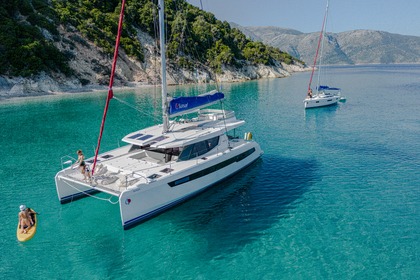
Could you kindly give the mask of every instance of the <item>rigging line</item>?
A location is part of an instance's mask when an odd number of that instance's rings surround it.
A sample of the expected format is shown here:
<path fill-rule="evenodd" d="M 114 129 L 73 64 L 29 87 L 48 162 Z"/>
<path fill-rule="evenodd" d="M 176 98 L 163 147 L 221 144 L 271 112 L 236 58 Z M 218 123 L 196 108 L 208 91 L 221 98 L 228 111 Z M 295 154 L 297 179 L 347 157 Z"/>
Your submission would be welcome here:
<path fill-rule="evenodd" d="M 226 113 L 224 109 L 223 102 L 224 101 L 220 101 L 221 105 L 221 107 L 223 114 L 223 120 L 225 128 L 225 133 L 227 134 L 228 132 L 226 122 Z"/>
<path fill-rule="evenodd" d="M 109 87 L 108 94 L 101 124 L 97 147 L 95 153 L 95 154 L 92 171 L 92 175 L 94 174 L 97 161 L 97 157 L 99 152 L 102 136 L 109 104 L 110 101 L 113 97 L 113 91 L 112 89 L 114 78 L 118 56 L 118 52 L 122 30 L 124 13 L 125 4 L 125 0 L 122 0 L 120 15 L 119 19 L 118 30 L 116 38 L 114 54 L 110 79 L 109 83 Z"/>
<path fill-rule="evenodd" d="M 149 114 L 143 111 L 127 102 L 114 96 L 113 98 L 118 101 L 127 106 L 137 111 L 138 112 L 150 117 L 152 117 L 155 121 L 155 116 L 151 114 Z"/>
<path fill-rule="evenodd" d="M 179 41 L 179 45 L 177 49 L 177 56 L 180 52 L 181 47 L 184 55 L 188 52 L 186 52 L 184 36 L 186 28 L 184 24 L 182 24 L 182 26 L 181 33 L 178 40 L 173 38 L 174 32 L 172 29 L 171 35 L 167 43 L 174 41 L 174 42 Z M 174 3 L 175 15 L 179 16 L 183 19 L 184 14 L 183 12 L 183 8 L 184 7 L 180 6 L 179 1 L 175 1 Z M 183 67 L 181 67 L 178 62 L 178 68 L 180 69 Z M 180 21 L 183 23 L 184 23 L 184 21 Z M 174 59 L 175 61 L 178 59 Z M 179 58 L 178 61 L 179 63 Z"/>
<path fill-rule="evenodd" d="M 188 42 L 185 38 L 194 38 L 193 33 L 190 29 L 188 24 L 185 20 L 186 24 L 182 26 L 183 28 L 183 35 L 185 34 L 185 36 L 180 36 L 183 42 L 180 42 L 180 49 L 181 47 L 184 53 L 189 53 L 190 58 L 195 58 L 194 65 L 195 70 L 199 70 L 199 65 L 201 64 L 203 68 L 204 69 L 208 69 L 210 68 L 209 73 L 211 79 L 212 73 L 212 71 L 210 67 L 208 67 L 203 63 L 201 63 L 199 53 L 195 47 L 192 47 L 190 51 L 187 50 L 187 47 L 189 47 Z M 187 18 L 187 10 L 185 10 L 183 6 L 179 4 L 178 3 L 175 7 L 177 8 L 177 11 L 179 11 L 183 17 Z M 193 77 L 193 81 L 197 86 L 198 82 L 198 77 L 194 79 Z M 210 46 L 213 43 L 207 37 L 207 42 Z M 217 78 L 217 74 L 215 79 L 216 80 Z M 179 3 L 179 1 L 176 2 Z M 203 12 L 205 12 L 204 9 Z"/>
<path fill-rule="evenodd" d="M 217 91 L 221 92 L 220 91 L 220 88 L 217 77 L 217 73 L 215 71 L 215 80 Z"/>

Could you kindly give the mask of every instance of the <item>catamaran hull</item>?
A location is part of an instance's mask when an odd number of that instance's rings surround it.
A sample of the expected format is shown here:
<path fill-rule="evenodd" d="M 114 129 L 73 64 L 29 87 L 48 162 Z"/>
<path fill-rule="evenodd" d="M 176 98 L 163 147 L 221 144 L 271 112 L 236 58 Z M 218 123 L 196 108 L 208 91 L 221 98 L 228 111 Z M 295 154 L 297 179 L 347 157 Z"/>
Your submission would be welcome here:
<path fill-rule="evenodd" d="M 329 106 L 337 104 L 337 103 L 340 99 L 340 97 L 338 96 L 333 96 L 335 97 L 321 98 L 317 98 L 305 99 L 304 102 L 305 109 L 321 107 Z"/>
<path fill-rule="evenodd" d="M 64 204 L 84 197 L 90 194 L 96 193 L 98 191 L 90 186 L 86 186 L 86 184 L 82 184 L 75 180 L 70 180 L 67 178 L 63 179 L 58 173 L 55 178 L 56 187 L 58 198 L 61 204 Z"/>
<path fill-rule="evenodd" d="M 157 182 L 139 186 L 134 189 L 124 191 L 119 197 L 121 218 L 124 229 L 129 229 L 135 225 L 153 217 L 195 196 L 209 188 L 242 170 L 254 162 L 261 156 L 262 152 L 258 144 L 254 142 L 250 142 L 246 151 L 240 151 L 235 155 L 230 154 L 223 157 L 218 157 L 216 162 L 205 162 L 187 171 L 183 172 L 170 180 Z"/>

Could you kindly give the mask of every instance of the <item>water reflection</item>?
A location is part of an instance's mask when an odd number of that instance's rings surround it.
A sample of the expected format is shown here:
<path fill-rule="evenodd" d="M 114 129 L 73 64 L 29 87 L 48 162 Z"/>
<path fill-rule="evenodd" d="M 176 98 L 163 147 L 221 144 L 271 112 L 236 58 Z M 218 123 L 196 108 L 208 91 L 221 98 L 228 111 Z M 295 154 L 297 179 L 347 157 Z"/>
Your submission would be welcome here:
<path fill-rule="evenodd" d="M 262 234 L 280 219 L 287 218 L 291 210 L 316 179 L 317 163 L 312 160 L 303 160 L 284 158 L 273 155 L 266 155 L 252 166 L 194 199 L 171 211 L 163 218 L 179 222 L 179 227 L 196 235 L 205 240 L 207 244 L 206 252 L 202 255 L 210 259 L 219 257 L 239 250 L 248 243 L 258 239 Z"/>

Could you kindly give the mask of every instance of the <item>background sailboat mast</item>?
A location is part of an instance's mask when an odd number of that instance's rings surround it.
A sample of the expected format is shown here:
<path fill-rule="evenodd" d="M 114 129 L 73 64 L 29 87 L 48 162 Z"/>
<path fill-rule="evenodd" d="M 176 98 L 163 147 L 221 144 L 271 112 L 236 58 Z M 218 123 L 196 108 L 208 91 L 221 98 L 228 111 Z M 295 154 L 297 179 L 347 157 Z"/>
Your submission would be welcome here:
<path fill-rule="evenodd" d="M 318 42 L 318 44 L 314 60 L 312 70 L 308 87 L 308 92 L 311 88 L 311 85 L 315 68 L 321 43 L 324 34 L 324 30 L 327 17 L 329 2 L 328 0 L 327 1 L 326 9 L 325 13 L 321 30 Z"/>
<path fill-rule="evenodd" d="M 168 112 L 167 107 L 167 101 L 166 68 L 166 57 L 165 50 L 166 52 L 165 44 L 165 40 L 164 17 L 164 0 L 159 0 L 159 19 L 160 39 L 161 61 L 161 77 L 162 83 L 161 81 L 162 91 L 162 107 L 163 129 L 163 133 L 167 132 L 169 124 Z"/>
<path fill-rule="evenodd" d="M 323 51 L 325 40 L 326 32 L 327 20 L 328 16 L 329 0 L 327 0 L 326 10 L 325 13 L 323 26 L 322 31 L 322 35 L 321 46 L 320 50 L 319 61 L 318 66 L 319 64 L 317 83 L 317 91 L 319 91 L 320 81 L 321 70 L 322 64 L 323 55 Z"/>

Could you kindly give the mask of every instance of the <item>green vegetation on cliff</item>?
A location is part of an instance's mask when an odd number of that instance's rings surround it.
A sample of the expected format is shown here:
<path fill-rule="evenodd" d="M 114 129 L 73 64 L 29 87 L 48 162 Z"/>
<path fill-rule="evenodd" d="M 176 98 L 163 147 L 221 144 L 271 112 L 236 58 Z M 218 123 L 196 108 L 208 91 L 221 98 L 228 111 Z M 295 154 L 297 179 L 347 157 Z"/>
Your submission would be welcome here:
<path fill-rule="evenodd" d="M 72 72 L 68 65 L 68 58 L 53 45 L 53 40 L 59 40 L 56 25 L 57 24 L 55 11 L 48 5 L 46 0 L 0 0 L 0 74 L 6 74 L 12 76 L 28 76 L 39 73 L 40 71 L 51 72 L 57 71 L 70 75 Z"/>
<path fill-rule="evenodd" d="M 114 52 L 115 40 L 118 28 L 119 16 L 121 9 L 121 0 L 52 0 L 53 6 L 59 17 L 60 23 L 64 25 L 70 24 L 75 27 L 85 36 L 90 40 L 103 49 L 105 53 L 111 54 Z M 133 26 L 133 22 L 127 21 L 128 16 L 125 14 L 125 20 L 120 40 L 121 46 L 127 54 L 141 61 L 144 60 L 143 50 L 139 42 L 136 37 L 136 32 Z M 127 9 L 130 4 L 127 4 Z"/>
<path fill-rule="evenodd" d="M 0 0 L 0 74 L 15 76 L 29 76 L 43 71 L 48 72 L 61 72 L 67 75 L 73 74 L 67 62 L 72 58 L 72 54 L 59 51 L 53 43 L 62 40 L 57 29 L 59 25 L 76 28 L 83 36 L 95 44 L 108 54 L 113 53 L 121 4 L 121 0 Z M 276 61 L 291 64 L 295 59 L 286 53 L 258 42 L 252 42 L 241 32 L 235 28 L 231 28 L 229 24 L 216 19 L 213 14 L 201 10 L 189 4 L 184 0 L 166 0 L 167 50 L 169 59 L 180 67 L 193 69 L 198 63 L 208 65 L 217 72 L 221 71 L 223 65 L 230 65 L 239 67 L 245 63 L 257 64 L 274 65 Z M 144 51 L 137 37 L 137 29 L 143 30 L 153 37 L 157 37 L 157 0 L 127 0 L 124 24 L 121 40 L 121 45 L 126 54 L 140 61 L 144 61 Z"/>
<path fill-rule="evenodd" d="M 213 14 L 201 10 L 194 6 L 190 5 L 185 0 L 167 0 L 165 3 L 167 12 L 166 17 L 168 39 L 167 48 L 169 58 L 175 60 L 177 64 L 185 67 L 192 66 L 197 60 L 201 63 L 210 65 L 215 71 L 220 71 L 222 65 L 228 65 L 241 66 L 240 62 L 246 60 L 254 64 L 274 65 L 275 61 L 291 64 L 295 60 L 292 56 L 277 49 L 263 44 L 250 41 L 242 32 L 235 28 L 232 29 L 226 21 L 217 20 Z M 150 35 L 155 36 L 155 26 L 154 22 L 157 16 L 154 11 L 156 11 L 155 4 L 147 0 L 138 0 L 132 2 L 129 6 L 129 15 L 133 22 L 149 33 Z"/>

